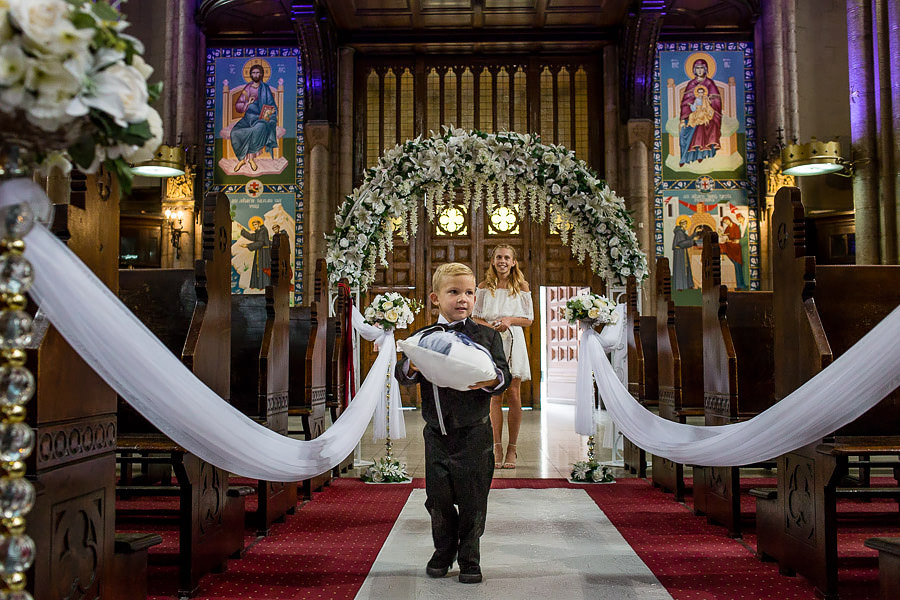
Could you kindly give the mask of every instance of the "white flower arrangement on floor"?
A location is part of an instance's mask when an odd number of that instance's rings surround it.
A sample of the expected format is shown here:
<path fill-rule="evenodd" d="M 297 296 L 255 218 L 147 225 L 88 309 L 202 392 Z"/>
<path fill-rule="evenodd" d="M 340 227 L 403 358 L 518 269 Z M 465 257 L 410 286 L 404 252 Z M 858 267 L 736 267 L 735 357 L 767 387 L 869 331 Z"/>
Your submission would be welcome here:
<path fill-rule="evenodd" d="M 364 312 L 364 318 L 367 323 L 380 327 L 387 331 L 406 328 L 413 322 L 416 313 L 420 311 L 423 305 L 417 300 L 407 298 L 396 292 L 387 292 L 376 296 Z"/>
<path fill-rule="evenodd" d="M 123 191 L 128 192 L 132 176 L 129 164 L 149 160 L 161 142 L 163 133 L 160 115 L 148 105 L 159 96 L 162 84 L 148 85 L 147 80 L 153 69 L 142 60 L 143 46 L 139 40 L 121 32 L 129 25 L 107 1 L 45 0 L 9 0 L 0 3 L 0 124 L 6 144 L 15 145 L 33 154 L 33 161 L 46 169 L 56 164 L 68 172 L 73 161 L 83 172 L 93 173 L 102 164 L 119 178 Z"/>
<path fill-rule="evenodd" d="M 476 211 L 483 203 L 488 214 L 501 205 L 524 215 L 527 210 L 535 221 L 542 222 L 548 218 L 581 263 L 590 256 L 593 272 L 605 278 L 616 278 L 622 281 L 633 274 L 639 282 L 648 275 L 647 261 L 633 229 L 633 221 L 622 198 L 614 192 L 572 151 L 561 146 L 541 144 L 539 136 L 512 132 L 487 133 L 445 127 L 443 134 L 408 141 L 386 151 L 375 166 L 366 171 L 364 181 L 342 204 L 335 218 L 335 231 L 327 237 L 327 260 L 331 283 L 346 277 L 351 286 L 364 290 L 373 282 L 378 264 L 387 266 L 386 257 L 392 247 L 395 228 L 405 241 L 416 234 L 418 205 L 423 200 L 430 221 L 455 199 L 455 190 L 461 189 L 465 202 Z"/>
<path fill-rule="evenodd" d="M 592 459 L 588 461 L 579 461 L 574 464 L 571 473 L 571 477 L 572 481 L 597 483 L 609 483 L 615 481 L 608 467 L 600 464 Z"/>
<path fill-rule="evenodd" d="M 619 314 L 616 308 L 617 304 L 601 294 L 587 293 L 572 298 L 567 301 L 565 311 L 565 318 L 569 323 L 585 322 L 592 327 L 603 324 L 615 324 L 619 318 Z"/>
<path fill-rule="evenodd" d="M 366 482 L 375 483 L 395 483 L 408 482 L 410 478 L 406 470 L 406 465 L 393 457 L 382 456 L 361 475 L 361 479 Z"/>

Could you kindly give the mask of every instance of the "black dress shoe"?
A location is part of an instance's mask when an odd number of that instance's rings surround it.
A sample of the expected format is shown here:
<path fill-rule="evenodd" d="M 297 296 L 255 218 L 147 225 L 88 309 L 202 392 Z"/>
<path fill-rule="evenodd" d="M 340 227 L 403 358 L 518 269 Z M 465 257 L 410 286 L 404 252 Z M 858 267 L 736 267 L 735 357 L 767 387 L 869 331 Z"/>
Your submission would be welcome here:
<path fill-rule="evenodd" d="M 449 563 L 437 556 L 433 556 L 428 562 L 426 566 L 426 573 L 429 577 L 436 578 L 442 578 L 446 575 L 453 563 L 454 558 L 451 558 Z"/>
<path fill-rule="evenodd" d="M 461 568 L 459 576 L 459 582 L 468 584 L 481 583 L 483 578 L 480 566 L 476 565 L 474 566 L 469 566 Z"/>

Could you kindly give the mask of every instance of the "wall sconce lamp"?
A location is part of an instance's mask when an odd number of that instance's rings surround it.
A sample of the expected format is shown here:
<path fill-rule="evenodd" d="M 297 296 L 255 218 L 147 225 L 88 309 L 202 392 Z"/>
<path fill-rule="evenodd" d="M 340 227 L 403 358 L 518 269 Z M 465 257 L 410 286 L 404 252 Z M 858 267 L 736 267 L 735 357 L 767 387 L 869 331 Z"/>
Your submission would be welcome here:
<path fill-rule="evenodd" d="M 143 176 L 163 178 L 180 176 L 185 174 L 185 150 L 180 146 L 170 146 L 162 143 L 156 151 L 151 159 L 132 166 L 131 169 L 134 174 Z"/>
<path fill-rule="evenodd" d="M 795 143 L 784 146 L 781 152 L 782 162 L 782 173 L 791 176 L 812 176 L 832 173 L 847 177 L 852 176 L 854 164 L 842 158 L 840 154 L 840 144 L 837 140 L 822 142 L 813 137 L 808 143 L 800 144 Z"/>
<path fill-rule="evenodd" d="M 180 238 L 185 232 L 182 224 L 183 212 L 180 210 L 174 210 L 168 209 L 164 212 L 170 226 L 169 227 L 171 244 L 175 250 L 175 258 L 180 260 Z"/>

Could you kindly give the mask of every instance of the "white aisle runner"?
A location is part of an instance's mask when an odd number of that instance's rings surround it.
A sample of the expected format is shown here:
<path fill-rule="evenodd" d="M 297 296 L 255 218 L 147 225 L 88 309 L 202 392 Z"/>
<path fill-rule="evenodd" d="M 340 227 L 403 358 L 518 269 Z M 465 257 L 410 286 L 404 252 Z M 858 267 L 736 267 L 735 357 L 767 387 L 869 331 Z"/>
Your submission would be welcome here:
<path fill-rule="evenodd" d="M 577 600 L 622 599 L 658 600 L 672 598 L 586 492 L 580 489 L 498 489 L 490 491 L 487 527 L 481 543 L 481 562 L 484 580 L 481 584 L 459 584 L 457 564 L 444 579 L 430 579 L 425 573 L 425 564 L 433 552 L 428 515 L 424 507 L 425 490 L 417 489 L 412 492 L 358 594 L 356 600 L 455 599 L 487 599 L 494 600 L 532 598 Z"/>

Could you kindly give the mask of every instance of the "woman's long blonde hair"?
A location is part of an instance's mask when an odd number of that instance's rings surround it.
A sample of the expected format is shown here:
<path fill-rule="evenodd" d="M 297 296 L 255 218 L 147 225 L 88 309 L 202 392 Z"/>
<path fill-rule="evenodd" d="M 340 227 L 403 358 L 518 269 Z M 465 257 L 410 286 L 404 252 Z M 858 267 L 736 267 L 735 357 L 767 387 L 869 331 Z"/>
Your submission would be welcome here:
<path fill-rule="evenodd" d="M 504 248 L 510 250 L 516 263 L 510 270 L 508 281 L 508 287 L 510 296 L 517 296 L 522 290 L 527 281 L 518 266 L 518 258 L 515 248 L 506 244 L 501 244 L 494 247 L 491 253 L 491 261 L 487 271 L 484 283 L 486 288 L 490 290 L 493 296 L 499 282 L 499 276 L 493 263 L 494 257 L 497 251 Z"/>

